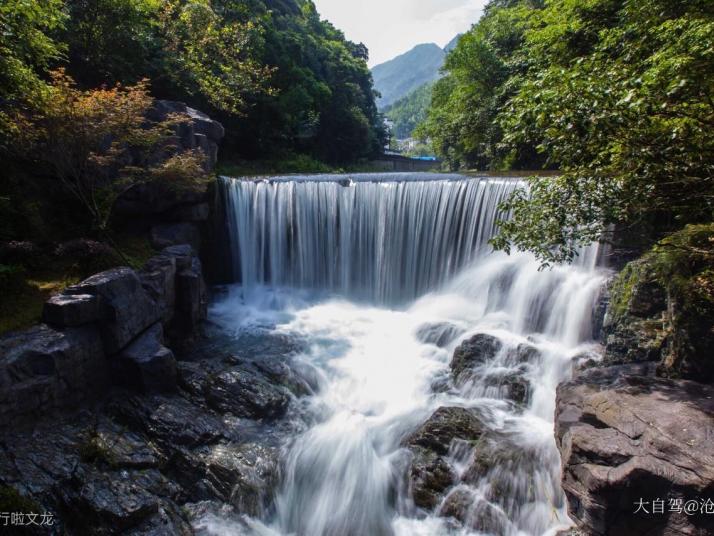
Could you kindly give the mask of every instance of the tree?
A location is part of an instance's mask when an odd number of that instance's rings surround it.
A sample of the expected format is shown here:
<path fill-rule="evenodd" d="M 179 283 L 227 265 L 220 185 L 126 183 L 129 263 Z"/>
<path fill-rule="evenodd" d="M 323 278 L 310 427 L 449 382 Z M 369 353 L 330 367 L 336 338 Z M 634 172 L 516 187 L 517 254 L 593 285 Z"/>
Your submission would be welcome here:
<path fill-rule="evenodd" d="M 80 90 L 69 76 L 60 70 L 52 73 L 52 83 L 39 110 L 27 117 L 27 128 L 22 139 L 24 153 L 32 155 L 52 173 L 73 196 L 77 198 L 90 216 L 94 229 L 109 239 L 109 225 L 115 202 L 127 190 L 139 183 L 157 180 L 167 181 L 177 189 L 194 187 L 207 177 L 201 166 L 202 158 L 198 152 L 181 152 L 171 141 L 175 126 L 186 119 L 178 115 L 169 116 L 165 121 L 153 122 L 146 118 L 153 101 L 148 93 L 146 80 L 134 86 L 116 86 L 110 89 Z"/>
<path fill-rule="evenodd" d="M 42 74 L 52 62 L 57 60 L 62 56 L 63 47 L 48 36 L 48 33 L 60 28 L 65 21 L 61 0 L 4 0 L 0 6 L 0 149 L 12 135 L 16 135 L 19 129 L 17 111 L 31 107 L 46 87 Z"/>
<path fill-rule="evenodd" d="M 518 92 L 501 115 L 507 144 L 532 143 L 563 171 L 558 178 L 531 178 L 529 193 L 519 192 L 502 208 L 513 212 L 513 220 L 503 223 L 495 246 L 505 249 L 515 246 L 534 251 L 546 264 L 574 259 L 580 246 L 602 238 L 612 223 L 632 225 L 657 219 L 660 229 L 674 230 L 687 223 L 711 221 L 714 211 L 714 78 L 714 13 L 706 0 L 684 0 L 680 2 L 633 0 L 622 2 L 599 0 L 584 4 L 571 0 L 552 0 L 533 23 L 524 43 L 530 68 Z"/>

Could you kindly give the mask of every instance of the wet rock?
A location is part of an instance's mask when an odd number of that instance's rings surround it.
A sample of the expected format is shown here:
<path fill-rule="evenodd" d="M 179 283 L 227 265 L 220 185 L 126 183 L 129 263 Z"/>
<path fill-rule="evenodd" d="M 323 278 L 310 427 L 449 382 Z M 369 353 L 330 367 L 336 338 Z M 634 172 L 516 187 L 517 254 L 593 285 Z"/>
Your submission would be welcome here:
<path fill-rule="evenodd" d="M 456 475 L 448 463 L 441 456 L 430 450 L 418 447 L 412 449 L 412 459 L 409 468 L 409 474 L 410 492 L 415 505 L 429 511 L 433 510 L 439 503 L 443 494 L 456 482 Z"/>
<path fill-rule="evenodd" d="M 58 408 L 70 408 L 99 395 L 106 387 L 109 380 L 108 367 L 99 333 L 90 327 L 68 328 L 60 332 L 45 325 L 40 325 L 21 332 L 12 333 L 0 338 L 0 423 L 5 424 L 12 420 Z"/>
<path fill-rule="evenodd" d="M 68 295 L 89 295 L 98 296 L 108 309 L 108 319 L 100 324 L 106 351 L 110 354 L 117 352 L 124 347 L 138 335 L 161 318 L 161 312 L 154 302 L 145 291 L 137 274 L 132 269 L 124 267 L 110 270 L 95 275 L 74 286 L 70 287 L 63 292 Z"/>
<path fill-rule="evenodd" d="M 163 345 L 163 329 L 161 324 L 157 323 L 148 329 L 126 348 L 121 353 L 119 357 L 120 372 L 122 377 L 122 382 L 129 387 L 144 393 L 159 392 L 169 392 L 175 390 L 177 385 L 177 365 L 173 352 Z"/>
<path fill-rule="evenodd" d="M 438 513 L 442 517 L 449 517 L 457 520 L 465 528 L 481 533 L 495 535 L 507 534 L 510 523 L 503 510 L 478 497 L 468 488 L 460 486 L 451 491 L 441 506 Z"/>
<path fill-rule="evenodd" d="M 582 530 L 592 535 L 631 534 L 709 534 L 714 532 L 714 518 L 698 511 L 693 515 L 668 510 L 669 499 L 688 500 L 711 496 L 714 491 L 714 446 L 708 433 L 714 418 L 714 387 L 683 380 L 670 380 L 653 377 L 651 365 L 624 365 L 589 369 L 574 380 L 559 386 L 556 409 L 556 436 L 563 463 L 563 488 L 568 498 L 570 515 Z M 665 515 L 651 514 L 653 501 L 665 500 Z M 634 513 L 639 500 L 648 501 L 650 513 Z"/>
<path fill-rule="evenodd" d="M 44 304 L 43 315 L 43 320 L 48 324 L 61 328 L 78 326 L 91 323 L 104 318 L 105 312 L 101 304 L 100 299 L 96 296 L 87 294 L 71 295 L 60 294 L 52 297 Z"/>
<path fill-rule="evenodd" d="M 128 478 L 117 478 L 113 475 L 94 471 L 75 476 L 75 485 L 66 487 L 61 491 L 65 509 L 74 513 L 67 521 L 70 526 L 93 528 L 91 532 L 95 534 L 109 534 L 123 531 L 139 524 L 145 519 L 158 512 L 158 499 L 145 489 Z"/>
<path fill-rule="evenodd" d="M 282 389 L 273 385 L 254 372 L 244 369 L 235 369 L 223 372 L 212 378 L 206 389 L 206 400 L 211 407 L 223 413 L 230 413 L 238 417 L 257 419 L 276 419 L 285 413 L 290 399 Z"/>
<path fill-rule="evenodd" d="M 521 364 L 536 363 L 541 357 L 540 351 L 535 347 L 521 342 L 516 348 L 509 350 L 507 357 L 507 363 L 516 364 Z"/>
<path fill-rule="evenodd" d="M 200 251 L 201 239 L 198 227 L 194 223 L 184 222 L 182 223 L 159 224 L 152 227 L 150 237 L 152 245 L 159 249 L 176 245 L 189 244 L 196 252 Z"/>
<path fill-rule="evenodd" d="M 465 408 L 451 407 L 441 407 L 416 431 L 404 442 L 409 446 L 420 446 L 441 455 L 447 454 L 451 443 L 454 439 L 460 439 L 466 441 L 475 441 L 481 436 L 485 429 L 484 424 L 473 412 Z"/>
<path fill-rule="evenodd" d="M 93 460 L 102 461 L 115 468 L 142 469 L 156 468 L 162 460 L 160 452 L 152 445 L 136 433 L 119 426 L 112 421 L 104 419 L 84 442 L 79 453 L 84 456 L 84 461 L 93 461 L 87 459 L 88 455 L 101 456 L 105 460 Z"/>
<path fill-rule="evenodd" d="M 486 334 L 478 334 L 461 343 L 455 350 L 451 363 L 452 373 L 456 381 L 460 381 L 464 373 L 477 366 L 481 365 L 485 362 L 495 357 L 502 348 L 502 342 L 493 336 Z"/>
<path fill-rule="evenodd" d="M 214 414 L 179 397 L 156 397 L 136 396 L 128 398 L 123 398 L 118 395 L 109 405 L 108 412 L 119 421 L 135 429 L 141 430 L 148 436 L 166 446 L 183 446 L 192 447 L 214 443 L 223 436 L 223 424 Z"/>
<path fill-rule="evenodd" d="M 417 333 L 417 339 L 426 344 L 433 344 L 441 348 L 445 347 L 463 334 L 464 330 L 453 324 L 444 322 L 445 323 L 436 323 L 426 324 L 418 328 Z"/>
<path fill-rule="evenodd" d="M 484 425 L 474 413 L 464 408 L 441 407 L 421 426 L 402 443 L 412 452 L 412 459 L 408 470 L 410 490 L 415 506 L 432 511 L 440 501 L 444 494 L 456 481 L 456 474 L 445 458 L 453 441 L 458 440 L 469 442 L 477 440 L 485 430 Z"/>
<path fill-rule="evenodd" d="M 491 388 L 495 388 L 497 394 L 491 395 L 500 399 L 509 400 L 519 405 L 524 406 L 529 402 L 531 393 L 530 383 L 525 376 L 523 369 L 509 370 L 501 372 L 489 374 L 482 379 L 488 395 Z"/>

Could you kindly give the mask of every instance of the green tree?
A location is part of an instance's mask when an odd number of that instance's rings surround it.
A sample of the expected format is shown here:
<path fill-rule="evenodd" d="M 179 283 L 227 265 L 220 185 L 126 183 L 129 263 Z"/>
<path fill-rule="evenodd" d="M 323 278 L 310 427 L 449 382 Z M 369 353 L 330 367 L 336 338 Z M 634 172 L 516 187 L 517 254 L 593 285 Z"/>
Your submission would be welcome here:
<path fill-rule="evenodd" d="M 62 46 L 48 36 L 49 33 L 61 27 L 65 20 L 61 0 L 4 0 L 0 6 L 0 146 L 12 135 L 16 135 L 18 130 L 16 110 L 30 108 L 47 87 L 42 75 L 51 64 L 62 56 Z"/>
<path fill-rule="evenodd" d="M 692 222 L 711 221 L 714 210 L 714 71 L 714 14 L 709 1 L 592 0 L 584 3 L 573 0 L 552 0 L 533 22 L 524 45 L 530 67 L 510 105 L 502 111 L 501 118 L 508 144 L 532 143 L 563 171 L 558 178 L 531 178 L 530 191 L 517 193 L 503 208 L 513 211 L 514 219 L 502 224 L 497 246 L 506 249 L 513 245 L 533 251 L 546 263 L 572 260 L 578 247 L 607 236 L 608 225 L 616 223 L 631 225 L 656 220 L 660 228 L 671 230 Z"/>

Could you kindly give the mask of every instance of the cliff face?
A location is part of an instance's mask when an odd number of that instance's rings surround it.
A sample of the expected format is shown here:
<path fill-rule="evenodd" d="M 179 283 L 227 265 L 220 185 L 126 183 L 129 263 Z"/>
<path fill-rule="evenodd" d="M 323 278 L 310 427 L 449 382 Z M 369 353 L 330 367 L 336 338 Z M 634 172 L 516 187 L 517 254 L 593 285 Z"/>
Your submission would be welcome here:
<path fill-rule="evenodd" d="M 562 459 L 564 489 L 569 501 L 571 518 L 589 534 L 603 535 L 672 534 L 710 535 L 714 530 L 714 519 L 705 505 L 714 492 L 714 452 L 710 435 L 714 420 L 714 280 L 711 261 L 714 257 L 714 225 L 691 226 L 663 241 L 639 259 L 628 263 L 609 286 L 609 302 L 602 332 L 605 354 L 601 365 L 579 373 L 574 380 L 559 386 L 556 413 L 556 437 Z"/>

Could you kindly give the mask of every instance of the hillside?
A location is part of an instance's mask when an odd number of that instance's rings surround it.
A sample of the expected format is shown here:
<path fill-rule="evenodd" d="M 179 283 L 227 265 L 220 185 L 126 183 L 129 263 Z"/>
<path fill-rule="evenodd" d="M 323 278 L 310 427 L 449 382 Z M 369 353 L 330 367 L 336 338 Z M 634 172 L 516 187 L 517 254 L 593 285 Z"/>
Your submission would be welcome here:
<path fill-rule="evenodd" d="M 381 94 L 381 98 L 377 101 L 378 107 L 382 110 L 426 83 L 437 80 L 446 54 L 444 50 L 434 43 L 418 45 L 408 52 L 377 66 L 372 69 L 375 89 Z"/>
<path fill-rule="evenodd" d="M 417 125 L 426 119 L 428 109 L 430 105 L 433 82 L 428 82 L 411 92 L 406 96 L 401 98 L 383 110 L 385 116 L 393 122 L 393 135 L 398 139 L 404 139 L 412 137 L 412 134 Z"/>

